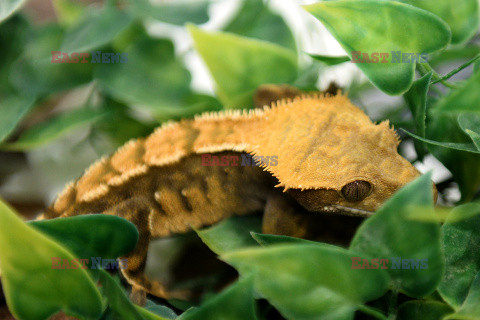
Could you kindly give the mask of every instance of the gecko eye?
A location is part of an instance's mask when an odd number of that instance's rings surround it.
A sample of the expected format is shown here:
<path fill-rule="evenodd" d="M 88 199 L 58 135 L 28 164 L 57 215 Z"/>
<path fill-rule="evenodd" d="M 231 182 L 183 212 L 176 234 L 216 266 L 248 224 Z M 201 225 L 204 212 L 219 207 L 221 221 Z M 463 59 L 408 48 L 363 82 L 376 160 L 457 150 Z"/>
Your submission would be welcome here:
<path fill-rule="evenodd" d="M 370 183 L 366 181 L 361 180 L 357 180 L 347 184 L 343 187 L 341 191 L 343 196 L 347 201 L 352 202 L 357 202 L 362 200 L 368 196 L 369 195 L 372 188 Z"/>

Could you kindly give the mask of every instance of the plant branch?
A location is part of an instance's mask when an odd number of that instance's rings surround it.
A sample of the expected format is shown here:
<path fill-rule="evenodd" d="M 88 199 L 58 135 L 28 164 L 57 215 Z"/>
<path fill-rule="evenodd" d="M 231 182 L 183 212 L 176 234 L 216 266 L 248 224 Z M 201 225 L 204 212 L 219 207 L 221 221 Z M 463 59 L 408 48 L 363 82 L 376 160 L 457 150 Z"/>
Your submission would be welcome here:
<path fill-rule="evenodd" d="M 455 89 L 459 88 L 459 86 L 453 83 L 441 79 L 442 77 L 427 63 L 418 63 L 428 72 L 432 71 L 432 79 L 434 79 L 434 81 L 430 84 L 433 84 L 439 82 L 445 86 L 450 88 Z"/>
<path fill-rule="evenodd" d="M 378 319 L 387 320 L 387 318 L 384 314 L 377 310 L 371 307 L 364 305 L 360 305 L 359 304 L 358 309 L 364 313 L 372 316 Z"/>
<path fill-rule="evenodd" d="M 458 67 L 447 74 L 436 80 L 431 83 L 434 84 L 448 79 L 454 75 L 467 67 L 475 62 L 480 58 L 480 54 L 474 57 L 474 58 Z"/>

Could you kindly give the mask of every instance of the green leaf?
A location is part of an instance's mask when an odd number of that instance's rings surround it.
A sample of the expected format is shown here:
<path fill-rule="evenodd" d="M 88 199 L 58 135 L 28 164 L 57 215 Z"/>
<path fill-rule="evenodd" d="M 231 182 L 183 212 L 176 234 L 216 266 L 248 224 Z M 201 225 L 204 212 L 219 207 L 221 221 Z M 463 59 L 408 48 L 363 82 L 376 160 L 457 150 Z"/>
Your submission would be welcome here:
<path fill-rule="evenodd" d="M 2 61 L 2 66 L 0 69 L 0 104 L 10 96 L 21 95 L 24 99 L 28 92 L 21 91 L 21 94 L 15 92 L 14 88 L 11 82 L 11 68 L 14 63 L 24 52 L 26 43 L 30 40 L 29 37 L 32 31 L 32 26 L 25 16 L 19 14 L 10 18 L 4 23 L 0 25 L 0 49 L 0 61 Z"/>
<path fill-rule="evenodd" d="M 175 320 L 177 317 L 176 313 L 172 310 L 165 306 L 156 304 L 150 300 L 147 300 L 146 307 L 145 305 L 144 309 L 149 311 L 166 319 L 171 320 Z"/>
<path fill-rule="evenodd" d="M 100 269 L 93 269 L 95 270 L 90 270 L 98 276 L 101 283 L 101 288 L 103 295 L 107 297 L 109 307 L 106 312 L 107 314 L 112 313 L 112 317 L 115 319 L 130 320 L 136 320 L 138 319 L 143 320 L 148 318 L 143 317 L 139 311 L 139 307 L 134 305 L 126 295 L 120 286 L 110 274 L 104 270 Z M 153 319 L 163 320 L 163 318 L 156 316 Z M 104 318 L 106 315 L 104 313 Z"/>
<path fill-rule="evenodd" d="M 221 258 L 239 270 L 242 275 L 253 273 L 255 277 L 255 288 L 280 311 L 285 318 L 298 320 L 311 319 L 353 319 L 353 314 L 356 309 L 363 308 L 363 303 L 379 298 L 386 292 L 389 278 L 384 269 L 352 269 L 352 258 L 359 255 L 341 248 L 330 248 L 307 244 L 289 244 L 241 250 L 226 254 Z"/>
<path fill-rule="evenodd" d="M 295 53 L 282 47 L 266 42 L 247 38 L 221 32 L 206 32 L 190 24 L 188 28 L 193 38 L 196 47 L 210 71 L 217 85 L 217 95 L 226 108 L 241 108 L 253 105 L 253 93 L 259 85 L 267 83 L 292 83 L 297 76 L 297 61 Z"/>
<path fill-rule="evenodd" d="M 102 10 L 95 9 L 83 15 L 82 19 L 73 25 L 66 31 L 60 51 L 69 53 L 78 52 L 88 52 L 93 49 L 101 47 L 109 43 L 124 30 L 125 30 L 132 21 L 132 18 L 127 14 L 112 7 L 107 7 Z"/>
<path fill-rule="evenodd" d="M 85 11 L 85 6 L 77 1 L 71 0 L 53 0 L 52 2 L 55 10 L 56 16 L 60 24 L 67 26 L 70 26 L 74 24 L 81 18 Z"/>
<path fill-rule="evenodd" d="M 469 135 L 472 140 L 478 151 L 480 151 L 480 114 L 463 113 L 458 116 L 458 122 L 460 127 L 465 133 Z"/>
<path fill-rule="evenodd" d="M 279 244 L 287 244 L 291 243 L 306 244 L 310 244 L 333 249 L 341 249 L 340 247 L 326 243 L 314 241 L 307 240 L 299 238 L 292 237 L 279 235 L 264 234 L 253 232 L 251 232 L 251 236 L 262 246 L 267 246 Z"/>
<path fill-rule="evenodd" d="M 263 234 L 251 231 L 250 233 L 253 239 L 263 246 L 266 246 L 278 244 L 287 244 L 291 243 L 306 244 L 325 244 L 323 243 L 317 242 L 303 239 L 299 238 L 292 237 L 280 235 Z M 333 244 L 332 247 L 334 247 Z"/>
<path fill-rule="evenodd" d="M 403 129 L 400 129 L 404 132 L 414 138 L 421 141 L 431 145 L 439 146 L 455 150 L 464 151 L 474 153 L 480 153 L 480 152 L 473 143 L 462 143 L 448 142 L 444 142 L 436 141 L 424 138 L 421 137 L 414 134 Z"/>
<path fill-rule="evenodd" d="M 450 141 L 453 143 L 441 144 L 436 143 L 427 145 L 429 150 L 453 175 L 455 180 L 458 184 L 462 195 L 462 201 L 469 201 L 475 194 L 480 186 L 480 156 L 478 151 L 471 141 L 470 137 L 459 127 L 457 114 L 443 113 L 438 113 L 429 108 L 430 113 L 427 117 L 427 137 L 434 138 L 438 141 Z M 444 147 L 453 147 L 453 149 Z"/>
<path fill-rule="evenodd" d="M 94 283 L 85 270 L 81 269 L 52 269 L 52 257 L 59 257 L 70 261 L 75 258 L 71 253 L 42 233 L 27 225 L 8 207 L 0 200 L 0 268 L 2 272 L 2 284 L 9 309 L 17 319 L 45 319 L 61 310 L 70 315 L 82 317 L 88 319 L 98 319 L 103 311 L 101 296 Z"/>
<path fill-rule="evenodd" d="M 469 129 L 466 129 L 465 131 L 471 138 L 478 151 L 480 151 L 480 134 Z"/>
<path fill-rule="evenodd" d="M 358 252 L 367 254 L 375 258 L 427 259 L 428 267 L 424 269 L 416 268 L 409 269 L 399 268 L 393 268 L 393 262 L 388 271 L 391 276 L 393 286 L 397 286 L 410 296 L 418 298 L 423 297 L 433 292 L 441 281 L 444 268 L 443 253 L 440 240 L 440 227 L 433 210 L 433 197 L 431 175 L 430 173 L 418 178 L 404 187 L 391 198 L 371 217 L 362 224 L 357 231 L 352 241 L 350 248 Z"/>
<path fill-rule="evenodd" d="M 410 87 L 414 78 L 415 63 L 408 63 L 394 62 L 392 52 L 411 53 L 418 54 L 435 52 L 447 46 L 451 36 L 448 25 L 436 16 L 424 10 L 408 5 L 396 2 L 390 2 L 379 0 L 349 1 L 345 0 L 338 1 L 326 1 L 303 7 L 323 23 L 345 50 L 351 59 L 354 51 L 366 53 L 370 56 L 374 53 L 388 53 L 387 63 L 380 63 L 381 59 L 376 63 L 357 63 L 357 65 L 376 87 L 390 95 L 397 95 L 406 92 Z"/>
<path fill-rule="evenodd" d="M 33 221 L 27 223 L 36 229 L 56 240 L 57 243 L 61 243 L 75 254 L 76 257 L 82 258 L 101 257 L 104 259 L 114 259 L 130 252 L 135 248 L 138 238 L 138 231 L 132 223 L 125 219 L 110 215 L 93 214 L 57 219 Z M 164 319 L 146 310 L 142 310 L 136 306 L 131 302 L 117 282 L 105 271 L 100 269 L 92 269 L 89 271 L 97 276 L 102 284 L 101 291 L 108 298 L 109 312 L 113 313 L 117 319 L 120 315 L 123 319 Z"/>
<path fill-rule="evenodd" d="M 96 70 L 95 76 L 103 90 L 110 94 L 115 98 L 127 104 L 147 109 L 153 112 L 162 107 L 174 108 L 183 104 L 183 100 L 189 92 L 191 78 L 190 74 L 175 56 L 172 42 L 168 40 L 155 40 L 145 36 L 128 49 L 128 63 L 114 64 L 101 64 Z"/>
<path fill-rule="evenodd" d="M 59 26 L 55 24 L 49 24 L 35 28 L 31 40 L 26 43 L 23 54 L 12 66 L 10 73 L 10 80 L 18 92 L 27 92 L 32 96 L 45 96 L 57 92 L 63 91 L 91 81 L 93 68 L 91 63 L 52 63 L 52 52 L 58 49 L 63 38 L 63 29 Z"/>
<path fill-rule="evenodd" d="M 465 60 L 467 61 L 472 59 L 477 56 L 480 51 L 480 47 L 472 44 L 471 45 L 450 47 L 443 51 L 432 54 L 429 58 L 428 62 L 431 66 L 435 67 L 438 65 L 451 62 L 457 60 Z"/>
<path fill-rule="evenodd" d="M 65 112 L 54 118 L 34 126 L 25 132 L 15 142 L 0 144 L 0 149 L 7 150 L 28 150 L 50 142 L 76 129 L 89 125 L 102 118 L 107 113 L 100 111 L 96 111 L 89 108 L 84 108 L 82 109 Z"/>
<path fill-rule="evenodd" d="M 452 312 L 453 311 L 451 307 L 444 303 L 436 301 L 415 300 L 413 301 L 409 301 L 400 305 L 396 319 L 401 320 L 442 320 L 444 316 Z"/>
<path fill-rule="evenodd" d="M 0 2 L 0 23 L 1 23 L 8 18 L 15 12 L 20 9 L 20 7 L 24 4 L 25 0 L 4 0 Z"/>
<path fill-rule="evenodd" d="M 415 81 L 414 81 L 410 89 L 404 94 L 404 98 L 412 113 L 414 120 L 417 134 L 421 137 L 425 139 L 426 132 L 425 127 L 426 111 L 427 95 L 432 75 L 432 71 Z M 426 153 L 426 149 L 424 144 L 415 141 L 415 147 L 419 160 L 423 160 Z"/>
<path fill-rule="evenodd" d="M 479 70 L 480 72 L 480 60 L 478 60 L 474 63 L 473 72 L 474 73 L 480 73 Z"/>
<path fill-rule="evenodd" d="M 140 319 L 145 320 L 168 320 L 171 318 L 164 317 L 153 312 L 152 311 L 134 304 L 132 302 L 127 296 L 118 282 L 107 272 L 101 269 L 92 270 L 98 275 L 102 286 L 102 293 L 107 297 L 109 306 L 108 312 L 110 313 L 113 319 L 132 320 L 136 320 Z M 167 309 L 169 308 L 163 307 Z"/>
<path fill-rule="evenodd" d="M 480 203 L 476 203 L 472 202 L 455 208 L 447 218 L 446 222 L 442 227 L 443 241 L 446 263 L 445 275 L 438 289 L 439 292 L 444 300 L 457 309 L 464 301 L 475 276 L 480 270 Z"/>
<path fill-rule="evenodd" d="M 177 318 L 179 320 L 194 320 L 217 319 L 240 320 L 256 320 L 257 318 L 255 314 L 253 291 L 253 279 L 252 275 L 247 277 L 243 277 L 233 285 L 232 285 L 217 295 L 203 303 L 200 307 L 190 309 Z"/>
<path fill-rule="evenodd" d="M 196 230 L 197 234 L 210 249 L 217 254 L 223 254 L 238 249 L 253 246 L 257 246 L 257 243 L 251 237 L 250 232 L 255 231 L 260 231 L 261 227 L 261 218 L 254 216 L 235 216 L 223 221 L 218 224 L 206 229 Z"/>
<path fill-rule="evenodd" d="M 264 2 L 263 0 L 243 0 L 243 5 L 235 17 L 224 29 L 224 31 L 234 33 L 243 36 L 263 40 L 283 46 L 296 52 L 296 44 L 292 32 L 284 20 L 281 16 L 272 12 Z"/>
<path fill-rule="evenodd" d="M 468 112 L 480 112 L 480 93 L 478 89 L 480 86 L 480 73 L 474 73 L 461 88 L 457 89 L 451 91 L 449 95 L 439 101 L 437 105 L 435 105 L 432 111 L 435 112 L 447 112 L 451 113 Z"/>
<path fill-rule="evenodd" d="M 401 0 L 401 1 L 431 12 L 440 17 L 449 25 L 452 33 L 452 38 L 451 40 L 452 44 L 457 44 L 462 43 L 472 38 L 477 31 L 479 26 L 479 6 L 477 0 L 465 0 L 458 2 L 447 0 Z"/>
<path fill-rule="evenodd" d="M 33 106 L 34 98 L 26 95 L 21 97 L 19 96 L 11 96 L 4 99 L 0 100 L 0 112 L 2 115 L 0 118 L 0 142 L 7 138 L 11 132 L 15 129 L 18 124 Z"/>
<path fill-rule="evenodd" d="M 476 320 L 480 318 L 480 273 L 478 273 L 475 278 L 471 286 L 465 301 L 458 311 L 456 313 L 449 315 L 444 318 L 445 320 L 450 319 L 461 319 Z"/>
<path fill-rule="evenodd" d="M 140 121 L 132 117 L 130 109 L 125 105 L 107 98 L 102 105 L 101 109 L 106 111 L 106 114 L 97 121 L 94 121 L 93 130 L 97 130 L 103 134 L 107 134 L 109 139 L 114 142 L 114 147 L 119 147 L 131 139 L 139 137 L 146 136 L 152 132 L 158 124 L 158 123 L 152 120 L 146 123 Z"/>
<path fill-rule="evenodd" d="M 192 93 L 185 96 L 182 102 L 184 104 L 180 107 L 155 107 L 155 118 L 159 122 L 163 122 L 171 120 L 177 120 L 194 117 L 197 114 L 208 111 L 219 111 L 223 109 L 223 107 L 219 101 L 215 98 L 209 95 L 197 94 Z"/>
<path fill-rule="evenodd" d="M 208 10 L 210 2 L 209 0 L 172 1 L 153 4 L 150 0 L 130 0 L 130 6 L 126 8 L 128 9 L 137 16 L 143 19 L 150 18 L 171 24 L 182 25 L 188 22 L 197 24 L 201 24 L 208 21 Z"/>
<path fill-rule="evenodd" d="M 49 236 L 53 238 L 59 243 L 61 243 L 77 256 L 81 258 L 100 257 L 107 259 L 113 259 L 124 255 L 132 251 L 135 247 L 138 240 L 138 231 L 132 223 L 122 218 L 110 215 L 96 214 L 84 215 L 58 219 L 31 221 L 29 225 Z"/>
<path fill-rule="evenodd" d="M 328 66 L 331 66 L 340 64 L 351 60 L 350 59 L 348 56 L 331 56 L 321 55 L 309 54 L 312 58 L 323 63 Z"/>

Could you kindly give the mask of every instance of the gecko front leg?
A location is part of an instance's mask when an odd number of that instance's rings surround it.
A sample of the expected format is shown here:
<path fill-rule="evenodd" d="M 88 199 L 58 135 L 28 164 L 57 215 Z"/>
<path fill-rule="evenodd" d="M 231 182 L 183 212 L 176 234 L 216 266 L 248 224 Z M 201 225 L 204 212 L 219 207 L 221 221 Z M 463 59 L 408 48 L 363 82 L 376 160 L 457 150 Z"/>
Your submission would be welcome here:
<path fill-rule="evenodd" d="M 264 211 L 262 226 L 262 232 L 268 234 L 282 235 L 312 240 L 330 243 L 342 246 L 348 246 L 350 241 L 359 225 L 363 222 L 364 218 L 340 215 L 336 215 L 326 212 L 309 212 L 288 194 L 284 193 L 274 193 L 268 199 Z M 328 193 L 325 193 L 325 199 L 328 199 Z"/>
<path fill-rule="evenodd" d="M 277 192 L 279 193 L 274 193 L 267 199 L 262 222 L 262 232 L 268 234 L 282 235 L 301 238 L 307 238 L 309 235 L 308 222 L 304 215 L 300 213 L 304 211 L 288 194 Z"/>
<path fill-rule="evenodd" d="M 187 296 L 187 292 L 181 291 L 170 291 L 162 283 L 148 279 L 144 273 L 145 269 L 149 244 L 152 237 L 149 228 L 149 217 L 152 212 L 154 207 L 151 201 L 145 197 L 138 196 L 120 203 L 104 212 L 104 214 L 109 214 L 118 216 L 126 219 L 133 223 L 137 228 L 139 232 L 139 239 L 134 250 L 121 259 L 127 259 L 127 268 L 121 271 L 126 280 L 132 285 L 131 300 L 138 305 L 145 305 L 146 301 L 146 291 L 159 297 L 185 299 Z"/>

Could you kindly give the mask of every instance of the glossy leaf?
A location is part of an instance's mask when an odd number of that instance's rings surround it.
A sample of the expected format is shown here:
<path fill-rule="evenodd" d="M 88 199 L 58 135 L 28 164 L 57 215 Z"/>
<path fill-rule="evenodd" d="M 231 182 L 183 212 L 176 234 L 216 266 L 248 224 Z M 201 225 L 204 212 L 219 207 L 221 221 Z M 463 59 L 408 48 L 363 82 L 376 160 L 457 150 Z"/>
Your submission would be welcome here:
<path fill-rule="evenodd" d="M 147 310 L 166 319 L 171 320 L 173 320 L 177 318 L 177 317 L 176 313 L 172 310 L 165 306 L 155 304 L 155 303 L 150 300 L 146 300 L 148 301 L 143 309 Z"/>
<path fill-rule="evenodd" d="M 433 112 L 447 112 L 451 113 L 468 112 L 480 112 L 480 92 L 478 89 L 480 86 L 480 73 L 474 73 L 462 87 L 458 89 L 452 90 L 450 94 L 438 102 L 438 104 L 434 107 Z"/>
<path fill-rule="evenodd" d="M 459 115 L 458 120 L 460 127 L 465 133 L 469 135 L 473 143 L 476 147 L 479 152 L 480 150 L 480 113 L 476 114 L 463 113 Z"/>
<path fill-rule="evenodd" d="M 328 66 L 331 66 L 340 64 L 351 60 L 350 59 L 348 56 L 333 56 L 321 55 L 309 54 L 312 58 L 323 63 Z"/>
<path fill-rule="evenodd" d="M 245 249 L 226 254 L 222 258 L 237 269 L 243 275 L 253 273 L 255 277 L 255 288 L 288 319 L 353 319 L 353 313 L 365 303 L 383 295 L 387 288 L 389 278 L 384 269 L 352 269 L 352 257 L 359 255 L 340 248 L 330 248 L 307 244 L 289 244 L 258 248 Z M 375 286 L 370 285 L 375 282 Z"/>
<path fill-rule="evenodd" d="M 241 320 L 256 320 L 257 318 L 255 314 L 253 291 L 253 277 L 249 276 L 241 279 L 214 297 L 206 301 L 199 307 L 190 309 L 177 318 L 179 320 L 193 320 L 216 319 Z"/>
<path fill-rule="evenodd" d="M 130 4 L 128 8 L 134 14 L 141 18 L 150 18 L 171 24 L 182 25 L 188 22 L 197 24 L 201 24 L 208 21 L 208 10 L 210 2 L 209 0 L 172 1 L 156 3 L 155 4 L 148 0 L 129 0 Z"/>
<path fill-rule="evenodd" d="M 73 0 L 53 0 L 52 3 L 54 7 L 57 19 L 59 20 L 59 23 L 66 26 L 70 26 L 76 23 L 82 17 L 85 12 L 85 7 L 83 4 Z"/>
<path fill-rule="evenodd" d="M 8 207 L 0 201 L 0 268 L 2 272 L 2 284 L 9 309 L 16 318 L 24 320 L 45 319 L 61 310 L 68 314 L 83 317 L 87 319 L 98 319 L 103 311 L 102 303 L 100 294 L 92 280 L 84 269 L 52 269 L 52 258 L 57 257 L 70 261 L 75 258 L 71 253 L 48 237 L 26 224 Z"/>
<path fill-rule="evenodd" d="M 292 237 L 279 235 L 264 234 L 253 232 L 251 232 L 252 237 L 261 245 L 264 246 L 295 243 L 300 244 L 310 244 L 333 249 L 342 249 L 340 247 L 326 243 L 314 241 L 307 240 L 299 238 Z"/>
<path fill-rule="evenodd" d="M 453 314 L 449 315 L 444 318 L 445 320 L 450 319 L 455 319 L 453 320 L 461 319 L 476 320 L 480 318 L 480 273 L 478 273 L 473 281 L 465 301 L 457 312 Z"/>
<path fill-rule="evenodd" d="M 112 7 L 107 7 L 102 10 L 93 10 L 83 16 L 81 20 L 76 23 L 66 31 L 63 42 L 60 48 L 60 51 L 68 53 L 79 52 L 87 52 L 105 45 L 109 43 L 124 30 L 125 30 L 132 21 L 132 18 L 127 14 Z"/>
<path fill-rule="evenodd" d="M 18 124 L 33 106 L 34 99 L 33 97 L 25 96 L 21 97 L 17 96 L 12 96 L 0 101 L 0 111 L 2 115 L 0 118 L 0 142 L 9 136 L 9 135 L 15 128 Z"/>
<path fill-rule="evenodd" d="M 197 50 L 209 69 L 217 85 L 217 95 L 226 108 L 243 108 L 253 105 L 253 93 L 259 85 L 267 83 L 290 83 L 294 81 L 297 75 L 297 66 L 296 55 L 291 51 L 279 46 L 259 40 L 254 40 L 228 33 L 218 32 L 207 32 L 190 25 L 189 30 L 192 36 Z"/>
<path fill-rule="evenodd" d="M 263 40 L 283 46 L 296 52 L 296 44 L 292 32 L 282 17 L 269 9 L 267 4 L 262 0 L 244 0 L 241 8 L 235 17 L 224 29 L 224 31 L 234 33 L 243 36 Z"/>
<path fill-rule="evenodd" d="M 430 108 L 430 112 L 427 118 L 427 135 L 430 139 L 434 138 L 439 141 L 450 141 L 451 143 L 432 144 L 428 142 L 427 146 L 430 152 L 452 173 L 455 180 L 458 184 L 462 195 L 462 201 L 469 201 L 475 194 L 480 186 L 480 154 L 469 136 L 464 133 L 460 128 L 458 122 L 458 115 L 455 113 L 438 113 Z"/>
<path fill-rule="evenodd" d="M 222 104 L 214 97 L 208 95 L 198 94 L 190 94 L 185 96 L 181 103 L 184 104 L 180 107 L 155 107 L 155 118 L 160 122 L 164 122 L 170 120 L 178 120 L 187 118 L 191 118 L 198 114 L 209 111 L 218 111 L 223 110 Z"/>
<path fill-rule="evenodd" d="M 34 148 L 52 141 L 74 130 L 91 124 L 105 116 L 105 112 L 85 108 L 82 109 L 66 112 L 54 118 L 36 125 L 26 131 L 14 142 L 0 145 L 0 149 L 9 150 L 26 150 Z"/>
<path fill-rule="evenodd" d="M 467 61 L 472 59 L 477 56 L 480 51 L 480 47 L 472 44 L 471 45 L 461 46 L 456 46 L 450 47 L 445 50 L 431 55 L 431 58 L 429 55 L 429 64 L 434 67 L 441 64 L 447 63 L 458 60 L 463 60 Z"/>
<path fill-rule="evenodd" d="M 251 237 L 250 232 L 255 231 L 260 231 L 261 227 L 261 218 L 254 216 L 234 216 L 215 225 L 209 228 L 196 231 L 198 235 L 207 246 L 214 252 L 220 255 L 241 248 L 253 246 L 257 246 L 255 240 Z"/>
<path fill-rule="evenodd" d="M 156 109 L 164 107 L 174 108 L 182 105 L 184 97 L 189 91 L 191 77 L 190 74 L 175 56 L 172 42 L 168 40 L 155 40 L 145 37 L 133 44 L 127 51 L 128 55 L 128 63 L 112 64 L 100 64 L 94 76 L 99 82 L 101 88 L 118 100 L 130 105 L 149 110 L 155 113 Z"/>
<path fill-rule="evenodd" d="M 129 299 L 117 281 L 107 272 L 101 269 L 97 269 L 94 273 L 98 274 L 102 287 L 102 292 L 107 298 L 109 307 L 108 311 L 114 319 L 131 320 L 169 320 L 146 309 L 136 305 Z"/>
<path fill-rule="evenodd" d="M 0 104 L 10 96 L 14 96 L 19 95 L 14 88 L 11 82 L 11 67 L 19 57 L 23 54 L 26 45 L 29 40 L 29 36 L 32 31 L 32 24 L 22 15 L 18 14 L 13 16 L 3 23 L 0 23 L 0 49 L 0 61 L 2 62 L 2 66 L 0 69 Z M 31 95 L 27 92 L 22 92 L 21 97 L 26 99 L 26 95 Z"/>
<path fill-rule="evenodd" d="M 91 81 L 93 68 L 91 63 L 52 63 L 52 51 L 56 51 L 60 46 L 63 36 L 63 30 L 60 26 L 52 24 L 48 24 L 34 28 L 34 32 L 31 36 L 31 40 L 27 42 L 22 55 L 15 61 L 10 72 L 10 80 L 18 92 L 27 92 L 32 96 L 46 96 L 58 92 L 68 90 Z"/>
<path fill-rule="evenodd" d="M 427 95 L 432 75 L 432 71 L 414 82 L 408 92 L 404 93 L 404 97 L 409 107 L 414 119 L 417 135 L 425 139 L 426 133 L 425 125 L 426 115 L 426 111 Z M 415 143 L 415 148 L 420 161 L 423 159 L 426 153 L 425 145 L 417 141 Z"/>
<path fill-rule="evenodd" d="M 406 92 L 410 87 L 414 78 L 415 63 L 410 62 L 406 63 L 398 62 L 393 56 L 392 52 L 411 53 L 417 54 L 434 52 L 440 50 L 448 45 L 451 37 L 448 25 L 436 16 L 424 10 L 400 3 L 377 0 L 354 1 L 348 0 L 326 1 L 304 7 L 308 12 L 321 21 L 346 51 L 348 56 L 352 58 L 353 52 L 357 51 L 368 54 L 371 58 L 373 53 L 388 53 L 387 62 L 383 63 L 381 57 L 377 62 L 369 63 L 355 63 L 376 87 L 390 95 L 397 95 Z"/>
<path fill-rule="evenodd" d="M 436 141 L 424 138 L 421 137 L 402 129 L 403 132 L 416 139 L 431 145 L 439 146 L 450 149 L 468 152 L 475 153 L 480 153 L 480 152 L 473 143 L 462 143 L 448 142 L 444 142 Z"/>
<path fill-rule="evenodd" d="M 445 276 L 438 289 L 443 299 L 456 308 L 458 308 L 464 301 L 474 278 L 480 270 L 480 203 L 470 203 L 455 208 L 448 217 L 445 223 L 442 227 L 443 235 L 443 243 L 445 254 L 446 263 Z"/>
<path fill-rule="evenodd" d="M 388 270 L 392 278 L 393 285 L 398 286 L 408 295 L 412 297 L 423 297 L 433 292 L 441 281 L 444 269 L 443 253 L 440 240 L 440 227 L 433 210 L 433 198 L 431 174 L 425 174 L 401 189 L 391 198 L 371 217 L 362 224 L 357 231 L 351 243 L 351 249 L 379 259 L 388 258 L 390 266 Z M 408 259 L 426 259 L 428 265 L 426 269 L 416 268 L 393 268 L 393 258 Z M 411 241 L 414 234 L 415 240 Z"/>
<path fill-rule="evenodd" d="M 0 23 L 7 19 L 15 12 L 20 9 L 23 4 L 24 4 L 25 0 L 4 0 L 0 2 Z"/>
<path fill-rule="evenodd" d="M 32 221 L 28 223 L 36 229 L 53 238 L 59 243 L 61 243 L 77 256 L 81 258 L 100 257 L 107 259 L 113 259 L 124 255 L 132 251 L 135 247 L 138 240 L 138 231 L 134 225 L 127 220 L 116 216 L 99 214 L 90 214 L 59 219 Z"/>
<path fill-rule="evenodd" d="M 452 33 L 452 38 L 451 40 L 452 44 L 458 44 L 466 41 L 472 37 L 478 30 L 479 26 L 479 6 L 477 0 L 465 0 L 457 2 L 448 0 L 401 0 L 401 1 L 423 9 L 431 12 L 438 16 L 449 25 Z"/>
<path fill-rule="evenodd" d="M 396 320 L 423 320 L 427 319 L 432 320 L 442 320 L 444 316 L 452 312 L 453 310 L 450 306 L 444 303 L 438 301 L 419 300 L 415 300 L 406 302 L 399 306 Z"/>

